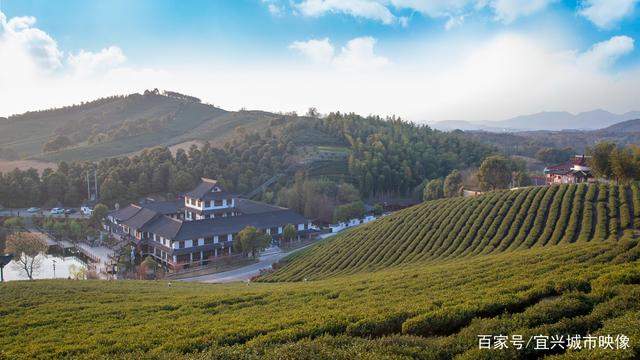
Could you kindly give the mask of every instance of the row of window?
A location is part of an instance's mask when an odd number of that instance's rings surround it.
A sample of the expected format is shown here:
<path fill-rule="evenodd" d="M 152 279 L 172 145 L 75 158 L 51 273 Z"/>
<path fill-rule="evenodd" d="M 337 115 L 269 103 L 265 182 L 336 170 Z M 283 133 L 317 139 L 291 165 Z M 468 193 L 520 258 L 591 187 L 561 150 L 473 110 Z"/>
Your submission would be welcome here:
<path fill-rule="evenodd" d="M 201 208 L 204 202 L 204 208 L 209 208 L 213 205 L 215 207 L 227 206 L 231 206 L 233 203 L 233 199 L 231 198 L 218 200 L 208 201 L 203 201 L 192 198 L 186 198 L 186 201 L 187 205 L 190 205 Z M 225 205 L 225 201 L 226 199 L 226 203 Z"/>
<path fill-rule="evenodd" d="M 191 247 L 215 244 L 226 241 L 233 241 L 233 239 L 236 234 L 223 234 L 225 235 L 206 237 L 202 239 L 194 240 L 183 240 L 174 242 L 174 248 L 178 249 L 182 249 Z"/>

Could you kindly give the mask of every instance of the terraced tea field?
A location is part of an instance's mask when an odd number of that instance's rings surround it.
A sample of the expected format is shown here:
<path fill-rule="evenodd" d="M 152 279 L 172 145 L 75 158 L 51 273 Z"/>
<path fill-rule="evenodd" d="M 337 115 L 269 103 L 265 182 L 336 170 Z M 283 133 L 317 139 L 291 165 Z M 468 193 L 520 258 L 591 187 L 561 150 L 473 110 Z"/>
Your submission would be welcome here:
<path fill-rule="evenodd" d="M 640 356 L 640 243 L 631 237 L 638 201 L 637 188 L 566 186 L 498 192 L 473 199 L 454 199 L 430 202 L 411 208 L 321 244 L 290 259 L 288 265 L 258 283 L 217 285 L 135 281 L 76 281 L 66 280 L 0 283 L 0 359 L 80 358 L 247 359 L 552 359 L 634 359 Z M 630 347 L 623 350 L 510 349 L 498 350 L 478 350 L 479 334 L 521 334 L 525 339 L 539 334 L 624 335 L 630 338 Z M 308 276 L 307 281 L 280 282 L 276 280 L 301 280 Z M 335 251 L 341 243 L 348 251 Z M 350 257 L 357 250 L 362 256 Z"/>
<path fill-rule="evenodd" d="M 583 185 L 566 185 L 547 187 L 532 187 L 520 190 L 493 192 L 479 197 L 445 199 L 427 202 L 383 218 L 343 235 L 327 241 L 285 260 L 287 264 L 275 274 L 265 277 L 264 281 L 294 281 L 318 279 L 360 272 L 368 272 L 409 263 L 429 263 L 443 259 L 465 257 L 539 247 L 552 247 L 559 244 L 631 239 L 634 228 L 640 228 L 640 193 L 638 185 L 629 186 Z"/>

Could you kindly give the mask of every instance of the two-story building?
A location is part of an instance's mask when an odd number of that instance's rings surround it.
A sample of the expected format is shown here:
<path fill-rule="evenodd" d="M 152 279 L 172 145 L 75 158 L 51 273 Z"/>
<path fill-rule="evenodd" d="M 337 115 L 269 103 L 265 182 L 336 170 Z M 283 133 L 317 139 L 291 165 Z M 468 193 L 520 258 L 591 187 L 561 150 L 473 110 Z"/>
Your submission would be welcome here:
<path fill-rule="evenodd" d="M 172 270 L 179 270 L 189 266 L 204 265 L 220 257 L 232 255 L 232 242 L 239 232 L 248 226 L 253 226 L 277 239 L 281 238 L 285 226 L 291 224 L 297 229 L 299 238 L 309 238 L 317 232 L 311 222 L 301 215 L 288 209 L 240 198 L 226 191 L 214 180 L 203 178 L 200 184 L 194 189 L 184 194 L 180 201 L 160 202 L 152 202 L 141 204 L 133 204 L 127 207 L 110 213 L 108 217 L 110 230 L 129 238 L 136 244 L 139 254 L 143 256 L 151 255 Z"/>
<path fill-rule="evenodd" d="M 592 177 L 591 172 L 591 168 L 588 166 L 587 159 L 584 155 L 577 155 L 565 163 L 553 166 L 547 167 L 544 170 L 546 185 L 561 184 L 573 184 L 587 182 Z"/>

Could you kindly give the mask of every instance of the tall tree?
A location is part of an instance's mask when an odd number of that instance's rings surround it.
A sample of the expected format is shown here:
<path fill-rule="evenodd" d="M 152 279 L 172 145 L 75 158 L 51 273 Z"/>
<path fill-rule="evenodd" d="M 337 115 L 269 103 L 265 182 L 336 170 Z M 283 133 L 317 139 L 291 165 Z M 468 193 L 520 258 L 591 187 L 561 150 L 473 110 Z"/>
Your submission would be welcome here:
<path fill-rule="evenodd" d="M 423 191 L 423 200 L 426 201 L 440 199 L 444 197 L 443 187 L 443 183 L 442 179 L 433 179 L 426 184 Z"/>
<path fill-rule="evenodd" d="M 445 178 L 444 183 L 444 197 L 454 197 L 460 195 L 460 189 L 462 186 L 462 174 L 458 170 L 454 170 Z"/>
<path fill-rule="evenodd" d="M 638 170 L 635 163 L 633 151 L 629 146 L 621 149 L 617 148 L 613 149 L 610 155 L 611 173 L 616 180 L 616 181 L 626 183 L 638 176 Z"/>
<path fill-rule="evenodd" d="M 262 250 L 268 246 L 272 237 L 260 231 L 256 227 L 248 226 L 241 230 L 238 234 L 235 239 L 233 244 L 235 249 L 240 251 L 244 254 L 250 254 L 254 258 L 257 256 L 258 252 Z"/>
<path fill-rule="evenodd" d="M 19 269 L 28 279 L 33 280 L 34 273 L 37 273 L 41 266 L 42 262 L 42 257 L 38 255 L 46 252 L 48 248 L 47 242 L 42 236 L 30 233 L 23 232 L 19 232 L 8 236 L 6 242 L 6 251 L 9 253 L 14 255 L 14 260 Z"/>
<path fill-rule="evenodd" d="M 287 224 L 284 228 L 283 231 L 283 235 L 282 237 L 284 241 L 289 242 L 293 241 L 296 237 L 297 233 L 295 226 L 291 224 Z"/>
<path fill-rule="evenodd" d="M 511 181 L 513 164 L 508 158 L 500 155 L 493 155 L 495 156 L 490 156 L 485 159 L 480 166 L 478 174 L 478 179 L 481 185 L 485 189 L 489 189 L 494 190 L 507 187 Z"/>
<path fill-rule="evenodd" d="M 587 155 L 590 156 L 587 161 L 593 172 L 596 177 L 600 177 L 608 179 L 612 176 L 611 155 L 612 151 L 616 148 L 616 144 L 609 142 L 602 142 L 597 144 L 592 148 L 587 148 Z"/>

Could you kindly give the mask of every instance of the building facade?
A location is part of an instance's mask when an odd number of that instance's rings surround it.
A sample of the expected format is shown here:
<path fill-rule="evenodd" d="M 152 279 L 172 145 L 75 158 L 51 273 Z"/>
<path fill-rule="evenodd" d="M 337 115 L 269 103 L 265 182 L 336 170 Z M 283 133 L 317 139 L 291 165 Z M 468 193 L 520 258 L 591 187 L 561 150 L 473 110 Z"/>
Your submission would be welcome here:
<path fill-rule="evenodd" d="M 575 155 L 572 159 L 565 163 L 545 168 L 544 170 L 546 183 L 547 185 L 560 184 L 574 184 L 587 182 L 592 177 L 590 168 L 587 163 L 587 158 L 583 155 Z"/>
<path fill-rule="evenodd" d="M 295 226 L 298 238 L 310 238 L 318 232 L 310 221 L 299 214 L 288 209 L 241 198 L 227 192 L 214 180 L 204 178 L 196 188 L 182 196 L 180 201 L 164 202 L 151 202 L 138 205 L 133 204 L 125 208 L 109 213 L 107 229 L 132 241 L 141 256 L 151 256 L 171 270 L 175 271 L 190 267 L 204 265 L 226 256 L 234 256 L 232 244 L 234 239 L 241 230 L 248 226 L 253 226 L 278 240 L 282 236 L 284 227 L 289 224 Z"/>

